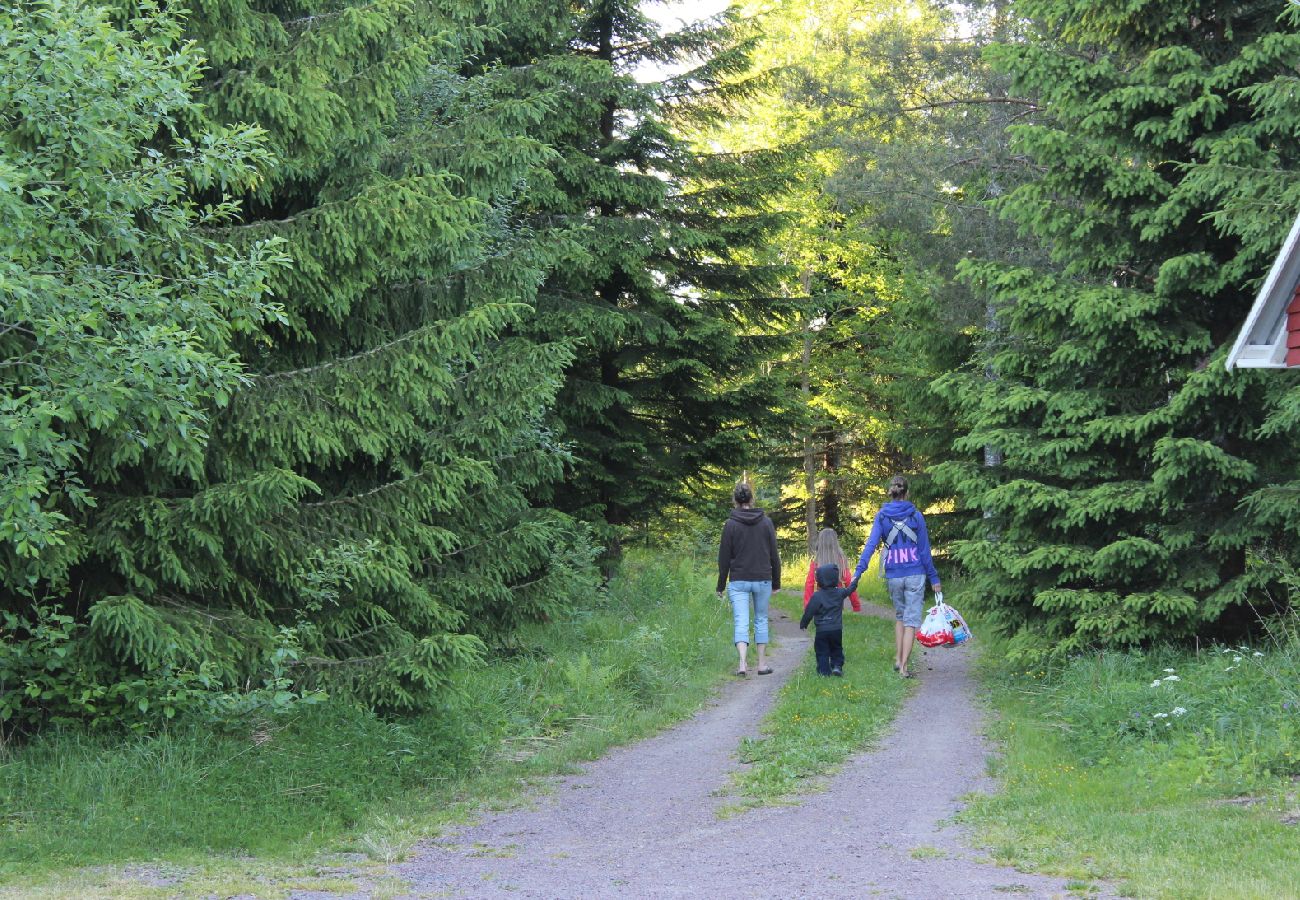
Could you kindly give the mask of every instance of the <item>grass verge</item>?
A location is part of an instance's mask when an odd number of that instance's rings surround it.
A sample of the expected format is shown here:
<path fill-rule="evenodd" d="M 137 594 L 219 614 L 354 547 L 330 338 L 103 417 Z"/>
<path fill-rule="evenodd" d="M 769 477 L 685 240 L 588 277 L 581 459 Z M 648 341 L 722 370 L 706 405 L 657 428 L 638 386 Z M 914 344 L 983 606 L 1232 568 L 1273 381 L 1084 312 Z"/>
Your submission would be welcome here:
<path fill-rule="evenodd" d="M 739 757 L 747 766 L 732 776 L 731 790 L 737 801 L 722 808 L 722 815 L 734 814 L 748 808 L 787 801 L 794 795 L 820 788 L 848 757 L 879 735 L 893 719 L 905 693 L 905 682 L 892 673 L 894 631 L 892 622 L 877 617 L 846 613 L 844 639 L 846 661 L 843 678 L 818 676 L 811 653 L 782 689 L 774 706 L 762 725 L 762 737 L 742 741 Z M 888 605 L 882 582 L 867 575 L 860 581 L 862 600 Z M 803 613 L 801 596 L 781 593 L 774 597 L 777 605 L 796 619 Z"/>
<path fill-rule="evenodd" d="M 255 884 L 258 897 L 271 897 L 329 882 L 349 887 L 354 876 L 330 868 L 328 853 L 349 853 L 351 861 L 386 863 L 398 860 L 421 838 L 489 803 L 509 803 L 530 782 L 661 728 L 695 711 L 731 663 L 730 624 L 703 575 L 687 563 L 634 555 L 608 590 L 574 607 L 568 619 L 525 629 L 515 654 L 459 674 L 443 708 L 406 720 L 386 720 L 340 703 L 328 703 L 238 729 L 176 728 L 158 735 L 123 739 L 54 731 L 0 759 L 0 896 L 163 896 L 242 893 Z M 381 882 L 367 888 L 383 894 Z"/>
<path fill-rule="evenodd" d="M 960 816 L 1001 863 L 1070 877 L 1114 879 L 1129 896 L 1162 898 L 1280 898 L 1300 896 L 1300 696 L 1300 642 L 1293 636 L 1256 647 L 1218 647 L 1198 652 L 1165 648 L 1148 652 L 1106 653 L 1074 659 L 1055 670 L 1011 672 L 999 667 L 996 642 L 985 642 L 981 671 L 1000 716 L 993 728 L 1006 754 L 994 765 L 1004 790 L 976 798 Z"/>

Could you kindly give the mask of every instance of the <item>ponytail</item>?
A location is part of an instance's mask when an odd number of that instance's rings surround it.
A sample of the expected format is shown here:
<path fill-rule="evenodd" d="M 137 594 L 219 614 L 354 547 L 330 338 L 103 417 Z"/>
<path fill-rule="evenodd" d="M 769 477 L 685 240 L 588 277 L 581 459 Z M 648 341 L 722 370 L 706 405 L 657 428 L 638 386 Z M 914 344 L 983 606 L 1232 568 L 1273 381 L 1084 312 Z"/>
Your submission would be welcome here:
<path fill-rule="evenodd" d="M 902 475 L 897 475 L 890 479 L 888 490 L 888 494 L 891 499 L 896 501 L 901 500 L 907 496 L 909 486 L 907 481 Z"/>

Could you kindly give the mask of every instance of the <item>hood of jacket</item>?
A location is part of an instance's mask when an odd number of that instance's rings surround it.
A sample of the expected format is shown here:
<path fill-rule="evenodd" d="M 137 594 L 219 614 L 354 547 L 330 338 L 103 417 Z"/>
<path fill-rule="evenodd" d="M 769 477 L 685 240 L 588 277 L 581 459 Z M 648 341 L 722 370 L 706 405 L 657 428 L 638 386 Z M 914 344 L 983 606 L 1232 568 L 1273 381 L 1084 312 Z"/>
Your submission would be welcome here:
<path fill-rule="evenodd" d="M 918 510 L 910 501 L 902 500 L 900 501 L 890 501 L 885 503 L 881 509 L 881 513 L 885 516 L 891 519 L 901 519 L 909 517 Z"/>
<path fill-rule="evenodd" d="M 835 588 L 840 587 L 841 574 L 838 565 L 831 563 L 819 566 L 816 570 L 815 576 L 818 587 L 823 588 Z"/>
<path fill-rule="evenodd" d="M 765 516 L 764 509 L 752 507 L 750 508 L 733 508 L 730 514 L 730 518 L 742 524 L 749 526 L 754 526 L 763 520 Z"/>

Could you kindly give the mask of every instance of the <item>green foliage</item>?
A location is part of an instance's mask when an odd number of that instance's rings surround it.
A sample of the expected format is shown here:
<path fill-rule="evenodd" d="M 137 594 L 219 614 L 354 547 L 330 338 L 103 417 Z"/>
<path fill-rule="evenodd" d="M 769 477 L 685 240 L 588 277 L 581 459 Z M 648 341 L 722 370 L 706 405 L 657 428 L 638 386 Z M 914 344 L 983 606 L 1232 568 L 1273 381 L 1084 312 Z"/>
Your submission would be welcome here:
<path fill-rule="evenodd" d="M 104 11 L 70 0 L 18 4 L 0 13 L 0 70 L 17 75 L 0 80 L 0 222 L 0 567 L 0 590 L 5 598 L 68 590 L 71 569 L 85 557 L 86 519 L 106 488 L 119 491 L 141 465 L 185 477 L 201 470 L 213 407 L 225 406 L 247 376 L 232 355 L 233 342 L 280 318 L 279 308 L 268 300 L 268 278 L 283 258 L 277 241 L 264 236 L 235 247 L 213 233 L 240 213 L 231 197 L 256 187 L 269 157 L 260 128 L 236 124 L 182 134 L 182 122 L 194 115 L 203 57 L 195 46 L 181 42 L 177 17 L 148 4 L 119 29 Z"/>
<path fill-rule="evenodd" d="M 1281 896 L 1290 893 L 1297 859 L 1294 836 L 1295 796 L 1286 797 L 1300 768 L 1296 745 L 1300 719 L 1300 647 L 1292 624 L 1248 645 L 1203 647 L 1199 653 L 1161 645 L 1146 651 L 1107 651 L 1028 671 L 997 668 L 1003 647 L 994 643 L 984 654 L 992 697 L 1001 714 L 996 727 L 1006 753 L 997 768 L 1004 790 L 978 798 L 962 815 L 999 859 L 1009 864 L 1077 876 L 1125 881 L 1124 892 L 1151 897 Z"/>
<path fill-rule="evenodd" d="M 158 728 L 174 719 L 222 723 L 251 715 L 276 715 L 326 699 L 321 692 L 298 689 L 289 672 L 300 656 L 296 633 L 285 628 L 265 660 L 262 684 L 224 691 L 216 664 L 201 663 L 196 671 L 177 667 L 176 643 L 150 648 L 137 676 L 124 675 L 113 662 L 94 657 L 93 646 L 112 646 L 114 636 L 124 639 L 128 646 L 140 635 L 167 635 L 173 631 L 163 622 L 152 628 L 103 622 L 105 609 L 133 609 L 145 617 L 153 612 L 136 598 L 115 598 L 117 605 L 99 604 L 94 611 L 101 614 L 88 628 L 104 627 L 111 633 L 95 643 L 78 639 L 87 628 L 48 607 L 38 606 L 29 612 L 29 619 L 4 611 L 0 637 L 0 747 L 9 733 L 34 731 L 44 724 L 73 725 L 81 720 L 93 727 L 143 731 Z"/>
<path fill-rule="evenodd" d="M 202 722 L 176 722 L 156 734 L 117 738 L 74 729 L 49 729 L 23 746 L 0 751 L 0 880 L 18 879 L 34 887 L 41 876 L 63 868 L 141 859 L 212 863 L 213 852 L 307 859 L 322 850 L 365 850 L 370 843 L 400 842 L 408 832 L 430 833 L 454 818 L 460 801 L 510 797 L 526 777 L 547 774 L 692 713 L 726 669 L 732 653 L 729 618 L 719 610 L 709 576 L 689 566 L 633 553 L 606 589 L 575 594 L 551 623 L 525 625 L 515 633 L 515 647 L 489 655 L 486 665 L 456 669 L 434 707 L 418 715 L 389 720 L 337 698 L 275 717 L 257 712 L 219 726 Z M 187 894 L 204 893 L 187 882 L 172 889 Z"/>
<path fill-rule="evenodd" d="M 720 125 L 716 138 L 729 148 L 798 145 L 797 175 L 775 201 L 790 211 L 785 229 L 757 258 L 786 264 L 793 272 L 783 290 L 793 299 L 784 325 L 796 340 L 779 359 L 786 378 L 781 400 L 792 434 L 769 433 L 762 470 L 788 484 L 784 517 L 842 529 L 868 522 L 882 496 L 881 485 L 895 471 L 913 475 L 914 497 L 923 504 L 946 498 L 926 477 L 929 464 L 948 455 L 954 431 L 948 404 L 928 389 L 936 375 L 964 364 L 972 350 L 971 334 L 986 321 L 985 301 L 954 277 L 956 264 L 972 252 L 1003 259 L 1036 258 L 1033 245 L 1014 240 L 1014 228 L 992 216 L 988 200 L 1022 180 L 1028 169 L 1007 147 L 1006 125 L 1034 113 L 1033 105 L 1007 94 L 1007 79 L 982 62 L 979 49 L 995 35 L 1011 33 L 1015 20 L 997 4 L 786 2 L 749 4 L 761 17 L 763 36 L 755 53 L 756 65 L 768 71 L 763 92 L 744 108 L 741 123 Z M 801 516 L 792 507 L 798 500 L 807 504 Z M 936 518 L 940 535 L 949 530 Z"/>
<path fill-rule="evenodd" d="M 5 606 L 21 612 L 39 599 L 75 619 L 76 655 L 111 684 L 176 673 L 221 694 L 249 684 L 278 684 L 287 668 L 294 692 L 330 690 L 387 710 L 417 710 L 433 702 L 450 669 L 470 663 L 521 624 L 556 613 L 594 578 L 588 529 L 568 516 L 534 501 L 562 476 L 570 458 L 547 418 L 573 351 L 568 334 L 540 341 L 524 336 L 544 276 L 579 245 L 570 224 L 535 227 L 517 211 L 524 189 L 558 158 L 537 134 L 555 108 L 555 90 L 515 91 L 512 72 L 490 64 L 482 21 L 494 4 L 344 3 L 223 2 L 193 3 L 183 30 L 174 18 L 120 8 L 135 32 L 104 31 L 122 44 L 120 84 L 95 68 L 109 46 L 54 53 L 45 69 L 61 73 L 77 110 L 91 107 L 78 78 L 109 95 L 84 126 L 120 121 L 143 174 L 116 199 L 116 159 L 97 160 L 99 184 L 124 209 L 121 242 L 142 244 L 126 226 L 158 222 L 130 267 L 152 292 L 146 305 L 190 355 L 154 361 L 129 347 L 105 344 L 99 369 L 140 374 L 159 367 L 176 383 L 145 383 L 125 398 L 102 439 L 41 422 L 90 462 L 49 503 L 70 536 L 7 571 Z M 7 343 L 74 333 L 75 321 L 23 319 L 0 336 Z M 54 457 L 13 427 L 12 453 L 49 468 Z M 139 332 L 150 353 L 162 353 L 172 339 L 156 328 Z M 22 360 L 22 365 L 80 393 L 77 380 Z M 24 476 L 17 501 L 39 500 L 42 478 Z M 35 701 L 24 722 L 65 713 Z M 14 560 L 34 546 L 30 537 L 4 545 Z M 41 398 L 16 383 L 11 405 Z M 292 266 L 269 267 L 272 249 L 291 258 Z M 296 658 L 276 662 L 288 634 Z M 235 151 L 253 136 L 262 142 L 242 156 Z M 68 278 L 81 291 L 89 280 L 78 270 Z M 115 253 L 113 232 L 97 252 Z"/>
<path fill-rule="evenodd" d="M 552 91 L 560 98 L 540 134 L 557 152 L 544 179 L 532 184 L 523 207 L 537 223 L 565 223 L 577 232 L 575 252 L 551 271 L 540 291 L 537 314 L 525 329 L 542 340 L 578 340 L 556 407 L 556 429 L 573 447 L 576 469 L 555 501 L 593 521 L 621 527 L 644 519 L 701 484 L 700 475 L 711 468 L 738 474 L 773 406 L 771 380 L 763 371 L 773 272 L 746 260 L 744 251 L 769 237 L 775 218 L 763 200 L 785 176 L 775 153 L 720 154 L 688 140 L 701 125 L 726 114 L 748 87 L 735 79 L 746 68 L 751 36 L 729 15 L 664 36 L 632 0 L 599 0 L 550 9 L 555 21 L 505 58 L 519 65 L 520 92 Z M 640 83 L 632 73 L 647 63 L 683 65 L 687 70 L 658 83 Z"/>
<path fill-rule="evenodd" d="M 1297 389 L 1293 374 L 1224 372 L 1221 349 L 1235 334 L 1300 200 L 1291 170 L 1300 162 L 1290 106 L 1275 103 L 1278 80 L 1289 78 L 1291 53 L 1300 46 L 1293 13 L 1272 5 L 1026 3 L 1020 9 L 1040 24 L 1030 40 L 993 46 L 989 54 L 1020 90 L 1051 111 L 1048 122 L 1014 127 L 1016 150 L 1036 162 L 1040 174 L 1002 199 L 1000 208 L 1026 235 L 1051 247 L 1056 269 L 971 262 L 963 272 L 994 304 L 1000 329 L 980 360 L 996 378 L 971 370 L 946 376 L 939 389 L 958 409 L 964 433 L 955 448 L 968 456 L 944 465 L 940 475 L 967 507 L 986 513 L 954 552 L 972 573 L 995 628 L 1015 635 L 1008 652 L 1027 659 L 1102 643 L 1124 645 L 1237 627 L 1250 617 L 1243 604 L 1263 601 L 1272 575 L 1246 563 L 1248 552 L 1270 548 L 1294 558 L 1300 533 L 1292 498 L 1298 459 L 1296 445 L 1276 429 Z M 989 470 L 972 457 L 989 445 L 1003 452 L 1006 465 Z"/>

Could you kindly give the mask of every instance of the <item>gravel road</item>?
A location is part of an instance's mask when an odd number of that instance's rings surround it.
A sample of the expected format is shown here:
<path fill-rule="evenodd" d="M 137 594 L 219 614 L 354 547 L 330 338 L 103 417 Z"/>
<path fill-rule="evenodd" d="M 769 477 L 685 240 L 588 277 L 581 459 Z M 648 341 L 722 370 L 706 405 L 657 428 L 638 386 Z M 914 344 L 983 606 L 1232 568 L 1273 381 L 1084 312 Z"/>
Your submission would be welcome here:
<path fill-rule="evenodd" d="M 530 807 L 489 814 L 480 823 L 426 844 L 391 872 L 411 885 L 410 897 L 529 898 L 732 898 L 872 897 L 893 898 L 1067 897 L 1064 881 L 997 867 L 967 845 L 964 830 L 946 823 L 968 792 L 990 789 L 976 688 L 968 671 L 968 649 L 918 651 L 916 685 L 891 731 L 875 749 L 850 759 L 824 792 L 810 795 L 795 805 L 757 809 L 722 821 L 716 817 L 728 773 L 739 765 L 734 755 L 741 737 L 754 734 L 783 680 L 807 652 L 809 640 L 788 618 L 775 621 L 779 643 L 772 658 L 777 674 L 728 683 L 713 703 L 692 719 L 657 736 L 612 752 L 577 775 L 560 779 Z"/>

